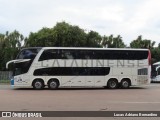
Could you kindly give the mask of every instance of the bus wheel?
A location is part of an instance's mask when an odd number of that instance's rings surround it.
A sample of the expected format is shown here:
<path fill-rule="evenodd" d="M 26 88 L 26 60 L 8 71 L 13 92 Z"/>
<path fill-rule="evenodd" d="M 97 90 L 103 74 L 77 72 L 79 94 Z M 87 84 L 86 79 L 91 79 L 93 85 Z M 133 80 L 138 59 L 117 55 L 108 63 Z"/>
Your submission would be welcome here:
<path fill-rule="evenodd" d="M 130 87 L 130 80 L 128 79 L 123 79 L 121 82 L 121 88 L 122 88 L 126 89 Z"/>
<path fill-rule="evenodd" d="M 107 87 L 111 89 L 116 89 L 118 86 L 118 81 L 115 79 L 110 79 L 107 84 Z"/>
<path fill-rule="evenodd" d="M 39 90 L 44 88 L 44 81 L 41 79 L 38 79 L 34 80 L 32 84 L 33 88 Z"/>
<path fill-rule="evenodd" d="M 57 80 L 51 79 L 50 81 L 49 79 L 48 85 L 49 89 L 57 89 L 59 86 L 59 81 Z"/>

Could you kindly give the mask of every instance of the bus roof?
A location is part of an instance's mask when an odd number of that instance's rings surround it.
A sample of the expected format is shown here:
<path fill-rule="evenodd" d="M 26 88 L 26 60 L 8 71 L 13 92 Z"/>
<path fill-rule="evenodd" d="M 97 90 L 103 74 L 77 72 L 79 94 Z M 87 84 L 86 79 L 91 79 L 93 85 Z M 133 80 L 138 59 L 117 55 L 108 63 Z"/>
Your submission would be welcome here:
<path fill-rule="evenodd" d="M 24 49 L 42 49 L 44 47 L 22 47 L 22 51 Z"/>
<path fill-rule="evenodd" d="M 85 47 L 42 47 L 42 49 L 79 49 L 92 50 L 133 50 L 137 51 L 135 50 L 142 51 L 147 51 L 150 49 L 137 49 L 133 48 L 135 49 L 131 48 L 95 48 L 87 47 L 89 48 Z"/>

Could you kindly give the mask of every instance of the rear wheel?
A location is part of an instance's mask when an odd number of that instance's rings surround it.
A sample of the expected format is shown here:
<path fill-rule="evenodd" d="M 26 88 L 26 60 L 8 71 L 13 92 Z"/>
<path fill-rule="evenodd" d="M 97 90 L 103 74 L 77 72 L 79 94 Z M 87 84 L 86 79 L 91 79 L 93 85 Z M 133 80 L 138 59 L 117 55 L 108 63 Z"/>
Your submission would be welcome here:
<path fill-rule="evenodd" d="M 44 81 L 40 79 L 41 80 L 38 79 L 34 81 L 32 85 L 33 85 L 33 88 L 39 90 L 44 88 Z"/>
<path fill-rule="evenodd" d="M 121 81 L 121 88 L 122 88 L 126 89 L 130 87 L 130 80 L 126 79 L 125 79 Z"/>
<path fill-rule="evenodd" d="M 118 81 L 115 79 L 110 79 L 107 84 L 107 87 L 111 89 L 116 89 L 118 86 Z"/>
<path fill-rule="evenodd" d="M 49 89 L 57 89 L 59 86 L 59 84 L 57 80 L 49 80 L 48 85 Z"/>

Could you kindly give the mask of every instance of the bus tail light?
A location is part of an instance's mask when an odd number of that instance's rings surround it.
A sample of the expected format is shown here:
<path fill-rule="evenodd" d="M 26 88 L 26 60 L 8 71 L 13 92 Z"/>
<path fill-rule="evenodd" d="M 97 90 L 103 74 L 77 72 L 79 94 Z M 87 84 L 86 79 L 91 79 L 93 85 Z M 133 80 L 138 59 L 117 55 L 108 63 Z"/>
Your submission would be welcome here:
<path fill-rule="evenodd" d="M 151 65 L 151 53 L 149 49 L 148 54 L 148 64 Z"/>

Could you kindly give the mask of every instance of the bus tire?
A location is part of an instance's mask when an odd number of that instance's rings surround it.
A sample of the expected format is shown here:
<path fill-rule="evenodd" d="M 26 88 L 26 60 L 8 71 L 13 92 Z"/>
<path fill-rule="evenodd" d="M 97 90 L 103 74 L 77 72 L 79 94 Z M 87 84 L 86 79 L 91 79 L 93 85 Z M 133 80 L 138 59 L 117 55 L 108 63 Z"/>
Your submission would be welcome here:
<path fill-rule="evenodd" d="M 111 89 L 116 89 L 118 86 L 118 80 L 113 78 L 114 79 L 110 79 L 107 83 L 107 87 Z"/>
<path fill-rule="evenodd" d="M 32 84 L 33 88 L 37 90 L 40 90 L 44 88 L 44 81 L 41 79 L 35 79 Z"/>
<path fill-rule="evenodd" d="M 125 89 L 129 88 L 131 84 L 130 79 L 122 79 L 121 84 L 120 82 L 121 86 L 120 84 L 121 88 Z"/>
<path fill-rule="evenodd" d="M 56 79 L 50 79 L 48 82 L 48 88 L 54 90 L 54 89 L 58 89 L 59 85 L 59 81 Z"/>

